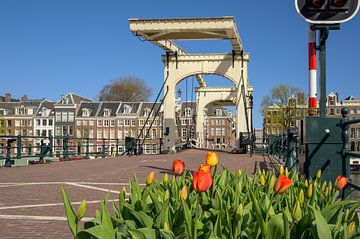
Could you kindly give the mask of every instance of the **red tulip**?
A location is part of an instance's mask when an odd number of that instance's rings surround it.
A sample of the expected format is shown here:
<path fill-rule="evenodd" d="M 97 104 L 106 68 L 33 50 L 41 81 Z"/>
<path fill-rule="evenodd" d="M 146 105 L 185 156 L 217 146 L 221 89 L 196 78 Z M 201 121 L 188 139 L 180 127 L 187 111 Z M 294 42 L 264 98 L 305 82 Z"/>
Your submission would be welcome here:
<path fill-rule="evenodd" d="M 341 190 L 346 187 L 347 184 L 349 180 L 348 178 L 342 176 L 338 176 L 335 182 L 334 187 L 339 190 Z"/>
<path fill-rule="evenodd" d="M 194 172 L 193 179 L 193 187 L 195 191 L 200 192 L 204 192 L 208 190 L 211 187 L 213 179 L 211 174 L 209 170 L 209 172 L 198 171 L 200 172 Z"/>
<path fill-rule="evenodd" d="M 287 190 L 291 185 L 292 184 L 292 180 L 285 176 L 286 175 L 281 174 L 276 182 L 274 186 L 274 192 L 277 193 L 281 194 Z"/>
<path fill-rule="evenodd" d="M 174 160 L 172 168 L 173 173 L 177 175 L 182 174 L 184 170 L 185 166 L 185 163 L 181 160 Z"/>

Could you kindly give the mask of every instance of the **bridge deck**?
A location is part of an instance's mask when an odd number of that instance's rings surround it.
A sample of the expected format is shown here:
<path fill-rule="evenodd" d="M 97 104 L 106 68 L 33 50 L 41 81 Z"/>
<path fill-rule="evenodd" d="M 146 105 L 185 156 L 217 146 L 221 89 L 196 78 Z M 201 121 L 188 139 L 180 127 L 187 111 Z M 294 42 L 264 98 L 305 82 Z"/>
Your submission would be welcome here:
<path fill-rule="evenodd" d="M 44 165 L 35 165 L 27 167 L 0 168 L 0 221 L 1 227 L 0 232 L 1 238 L 72 238 L 68 228 L 60 192 L 60 186 L 64 186 L 72 202 L 79 204 L 82 199 L 88 200 L 88 211 L 85 217 L 92 217 L 95 213 L 95 209 L 99 207 L 100 202 L 105 196 L 106 192 L 110 191 L 110 199 L 116 200 L 123 186 L 127 187 L 128 179 L 132 177 L 134 171 L 142 183 L 150 171 L 155 171 L 157 179 L 163 178 L 164 173 L 170 172 L 173 159 L 181 159 L 185 161 L 188 170 L 197 170 L 199 164 L 204 162 L 206 151 L 196 150 L 188 150 L 172 155 L 158 155 L 123 157 L 114 159 L 73 161 L 69 162 Z M 255 155 L 251 158 L 247 155 L 219 153 L 220 161 L 231 170 L 246 169 L 252 174 L 256 165 L 264 162 L 263 157 Z M 73 208 L 77 210 L 78 204 Z"/>

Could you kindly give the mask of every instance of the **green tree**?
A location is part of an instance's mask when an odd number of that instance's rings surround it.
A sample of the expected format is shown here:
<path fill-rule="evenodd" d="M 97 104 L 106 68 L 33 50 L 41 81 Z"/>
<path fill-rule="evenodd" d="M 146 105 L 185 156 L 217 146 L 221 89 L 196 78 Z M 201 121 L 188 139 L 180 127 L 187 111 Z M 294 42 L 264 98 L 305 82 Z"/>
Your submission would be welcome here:
<path fill-rule="evenodd" d="M 99 94 L 99 101 L 120 101 L 131 102 L 148 101 L 150 96 L 152 95 L 152 90 L 146 83 L 143 79 L 137 77 L 131 76 L 124 77 L 120 77 L 114 80 L 113 80 L 102 88 Z"/>
<path fill-rule="evenodd" d="M 264 114 L 265 110 L 269 107 L 275 105 L 279 107 L 277 118 L 278 122 L 283 125 L 284 130 L 288 129 L 293 121 L 296 120 L 296 114 L 297 108 L 296 110 L 297 105 L 304 105 L 306 100 L 304 91 L 298 87 L 292 86 L 288 84 L 281 84 L 276 86 L 271 89 L 270 94 L 264 96 L 260 105 L 261 113 Z"/>

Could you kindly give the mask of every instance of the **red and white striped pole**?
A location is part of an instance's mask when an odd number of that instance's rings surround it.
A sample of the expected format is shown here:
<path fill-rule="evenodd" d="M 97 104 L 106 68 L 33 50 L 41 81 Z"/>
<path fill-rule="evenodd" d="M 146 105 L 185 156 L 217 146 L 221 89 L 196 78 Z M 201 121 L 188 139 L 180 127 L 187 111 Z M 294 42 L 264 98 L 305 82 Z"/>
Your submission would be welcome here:
<path fill-rule="evenodd" d="M 315 31 L 311 30 L 310 25 L 309 26 L 309 40 L 308 44 L 309 62 L 309 96 L 308 103 L 309 115 L 316 115 L 317 113 L 317 80 L 316 59 L 316 36 Z"/>

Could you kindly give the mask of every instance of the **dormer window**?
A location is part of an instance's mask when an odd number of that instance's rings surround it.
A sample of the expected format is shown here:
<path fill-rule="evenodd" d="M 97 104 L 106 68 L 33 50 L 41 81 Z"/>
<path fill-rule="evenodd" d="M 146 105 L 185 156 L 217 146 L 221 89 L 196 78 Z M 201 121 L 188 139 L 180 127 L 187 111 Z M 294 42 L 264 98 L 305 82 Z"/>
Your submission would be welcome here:
<path fill-rule="evenodd" d="M 215 111 L 216 116 L 221 116 L 222 114 L 222 110 L 220 109 L 216 109 L 216 113 Z"/>
<path fill-rule="evenodd" d="M 27 108 L 25 108 L 22 104 L 21 106 L 15 109 L 15 114 L 20 115 L 26 115 L 27 113 Z"/>
<path fill-rule="evenodd" d="M 192 115 L 192 111 L 191 108 L 186 108 L 185 111 L 185 116 L 191 116 Z"/>
<path fill-rule="evenodd" d="M 103 114 L 103 116 L 110 116 L 111 112 L 111 109 L 104 109 Z"/>
<path fill-rule="evenodd" d="M 50 112 L 50 110 L 44 107 L 43 106 L 41 113 L 41 114 L 44 118 L 44 116 L 49 116 Z"/>
<path fill-rule="evenodd" d="M 82 116 L 89 117 L 91 113 L 91 110 L 86 108 L 83 108 L 82 111 Z"/>
<path fill-rule="evenodd" d="M 149 108 L 145 108 L 144 111 L 143 116 L 147 117 L 148 116 L 151 114 L 151 110 Z"/>
<path fill-rule="evenodd" d="M 130 114 L 132 110 L 132 107 L 128 105 L 124 105 L 123 113 L 126 114 Z"/>
<path fill-rule="evenodd" d="M 6 113 L 5 109 L 0 109 L 0 114 L 1 116 L 6 115 Z"/>

